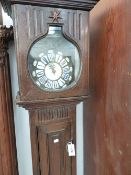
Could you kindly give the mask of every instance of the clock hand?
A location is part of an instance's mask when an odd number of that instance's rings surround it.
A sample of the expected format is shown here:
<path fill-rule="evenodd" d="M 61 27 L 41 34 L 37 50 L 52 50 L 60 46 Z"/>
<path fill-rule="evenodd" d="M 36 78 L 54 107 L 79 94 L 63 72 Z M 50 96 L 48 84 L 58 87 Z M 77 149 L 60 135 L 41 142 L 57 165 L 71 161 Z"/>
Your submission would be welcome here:
<path fill-rule="evenodd" d="M 56 73 L 55 66 L 54 64 L 53 64 L 49 66 L 52 71 L 52 73 L 56 74 L 54 73 Z"/>
<path fill-rule="evenodd" d="M 54 73 L 55 75 L 56 71 L 53 67 L 52 69 L 52 73 Z"/>

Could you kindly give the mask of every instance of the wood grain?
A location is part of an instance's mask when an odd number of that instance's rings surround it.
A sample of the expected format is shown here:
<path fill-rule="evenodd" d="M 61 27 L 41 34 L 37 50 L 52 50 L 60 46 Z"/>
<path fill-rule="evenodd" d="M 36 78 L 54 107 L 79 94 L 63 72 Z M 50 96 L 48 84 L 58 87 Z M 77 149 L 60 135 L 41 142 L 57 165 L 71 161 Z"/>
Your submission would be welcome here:
<path fill-rule="evenodd" d="M 49 7 L 42 7 L 40 2 L 39 6 L 26 5 L 20 4 L 13 4 L 15 34 L 16 50 L 18 67 L 19 87 L 20 92 L 18 94 L 17 103 L 23 107 L 29 110 L 30 117 L 31 139 L 32 152 L 33 170 L 33 175 L 57 175 L 61 174 L 68 175 L 76 175 L 76 157 L 69 157 L 66 151 L 66 145 L 69 141 L 73 139 L 74 145 L 76 141 L 76 104 L 80 101 L 82 101 L 86 98 L 88 98 L 89 92 L 89 35 L 88 23 L 89 17 L 89 12 L 80 10 L 75 10 L 56 8 L 56 9 Z M 68 89 L 64 91 L 54 92 L 43 91 L 34 84 L 30 76 L 28 68 L 28 57 L 29 51 L 33 43 L 41 38 L 46 36 L 48 29 L 49 25 L 61 26 L 63 30 L 63 34 L 66 39 L 71 42 L 77 47 L 80 52 L 81 68 L 79 78 L 75 85 Z M 60 11 L 60 19 L 53 22 L 50 16 L 52 11 L 56 10 Z M 52 144 L 51 138 L 55 136 L 56 134 L 58 138 L 61 142 L 56 145 Z M 40 1 L 43 2 L 47 1 Z"/>
<path fill-rule="evenodd" d="M 131 15 L 131 2 L 124 0 L 101 0 L 91 12 L 90 19 L 90 75 L 92 75 L 90 78 L 90 85 L 92 92 L 92 97 L 85 104 L 85 115 L 86 119 L 84 129 L 85 127 L 85 147 L 86 151 L 85 164 L 85 174 L 94 175 L 130 175 L 131 173 L 131 112 L 131 51 L 131 25 L 130 21 Z"/>
<path fill-rule="evenodd" d="M 88 48 L 89 36 L 88 21 L 89 13 L 85 11 L 74 10 L 64 9 L 54 9 L 61 11 L 61 18 L 58 23 L 52 23 L 52 19 L 49 17 L 54 8 L 50 8 L 34 6 L 28 6 L 15 4 L 13 7 L 15 22 L 14 21 L 15 32 L 16 50 L 18 65 L 18 70 L 19 84 L 20 90 L 18 102 L 21 105 L 34 103 L 35 104 L 39 104 L 42 102 L 46 104 L 57 100 L 57 103 L 59 103 L 66 99 L 67 101 L 71 99 L 75 100 L 75 99 L 80 101 L 89 95 L 89 56 L 88 58 L 89 52 Z M 53 25 L 62 26 L 65 38 L 77 46 L 80 51 L 81 69 L 82 67 L 78 80 L 74 86 L 64 91 L 56 92 L 49 92 L 43 91 L 34 84 L 30 76 L 28 69 L 28 56 L 29 50 L 34 42 L 47 34 L 49 25 Z M 40 13 L 41 13 L 44 18 L 36 16 Z M 37 28 L 36 25 L 36 20 L 37 22 Z M 40 29 L 43 25 L 42 30 Z M 23 29 L 24 26 L 24 31 Z"/>
<path fill-rule="evenodd" d="M 9 71 L 9 60 L 7 50 L 8 42 L 12 37 L 13 39 L 13 28 L 7 28 L 4 26 L 0 26 L 0 175 L 18 175 L 17 162 L 16 146 L 15 139 L 14 123 L 12 102 L 11 95 L 10 72 Z"/>
<path fill-rule="evenodd" d="M 76 145 L 76 109 L 75 105 L 61 105 L 57 106 L 47 107 L 43 110 L 44 109 L 38 110 L 29 110 L 30 116 L 31 136 L 32 150 L 33 172 L 34 175 L 62 175 L 60 174 L 69 175 L 76 175 L 76 157 L 69 157 L 66 148 L 67 143 L 71 141 Z M 55 139 L 59 139 L 57 143 L 53 143 Z"/>

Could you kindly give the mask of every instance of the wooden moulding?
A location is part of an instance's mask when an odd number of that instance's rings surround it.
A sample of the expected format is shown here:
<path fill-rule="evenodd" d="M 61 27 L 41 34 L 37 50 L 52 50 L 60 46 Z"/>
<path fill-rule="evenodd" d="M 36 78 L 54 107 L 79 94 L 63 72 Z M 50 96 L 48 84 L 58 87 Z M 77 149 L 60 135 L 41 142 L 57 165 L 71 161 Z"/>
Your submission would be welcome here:
<path fill-rule="evenodd" d="M 8 46 L 8 41 L 13 38 L 13 27 L 7 28 L 4 26 L 0 26 L 0 174 L 3 175 L 18 175 L 17 162 L 16 148 L 15 139 L 14 125 L 13 112 L 11 96 L 11 86 L 10 82 L 9 63 L 7 49 L 8 49 L 7 44 Z"/>
<path fill-rule="evenodd" d="M 89 11 L 96 5 L 99 0 L 69 0 L 71 1 L 67 0 L 0 0 L 0 2 L 1 2 L 4 9 L 10 16 L 11 14 L 11 5 L 14 4 L 20 4 L 31 5 L 35 5 L 51 7 L 63 8 L 74 9 Z"/>

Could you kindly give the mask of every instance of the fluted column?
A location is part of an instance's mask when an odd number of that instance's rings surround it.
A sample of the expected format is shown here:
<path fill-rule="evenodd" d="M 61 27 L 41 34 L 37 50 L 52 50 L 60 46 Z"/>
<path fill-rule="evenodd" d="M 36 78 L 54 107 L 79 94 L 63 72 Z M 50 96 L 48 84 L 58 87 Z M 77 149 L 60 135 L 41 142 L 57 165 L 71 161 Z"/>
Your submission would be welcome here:
<path fill-rule="evenodd" d="M 8 41 L 13 38 L 13 27 L 7 28 L 4 26 L 0 26 L 0 175 L 18 175 L 17 167 L 16 148 L 15 140 L 14 123 L 12 106 L 11 91 L 10 75 L 9 68 L 9 63 L 7 50 L 8 48 Z"/>

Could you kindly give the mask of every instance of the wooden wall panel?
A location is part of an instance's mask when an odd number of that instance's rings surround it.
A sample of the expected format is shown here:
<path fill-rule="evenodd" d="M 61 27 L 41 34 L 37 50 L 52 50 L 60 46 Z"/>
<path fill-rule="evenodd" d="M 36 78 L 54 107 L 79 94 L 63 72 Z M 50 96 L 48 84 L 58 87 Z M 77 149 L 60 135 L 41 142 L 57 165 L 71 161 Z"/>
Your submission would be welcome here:
<path fill-rule="evenodd" d="M 92 175 L 131 175 L 131 19 L 131 0 L 101 0 L 91 12 L 90 17 L 90 83 L 91 93 L 92 97 L 85 103 L 85 120 L 84 124 L 85 134 L 85 148 L 86 152 L 85 161 L 85 174 Z"/>

